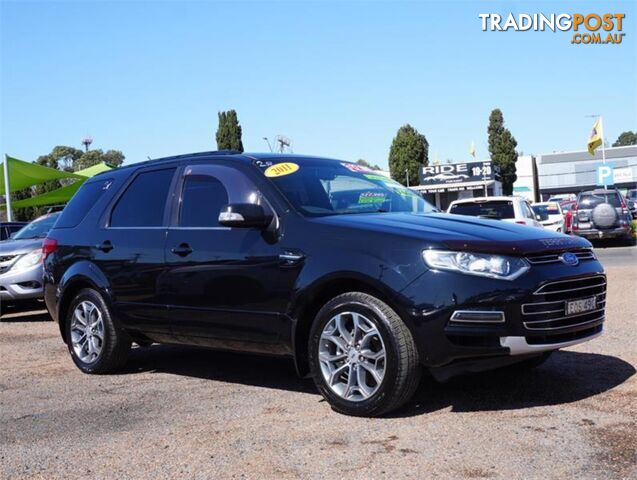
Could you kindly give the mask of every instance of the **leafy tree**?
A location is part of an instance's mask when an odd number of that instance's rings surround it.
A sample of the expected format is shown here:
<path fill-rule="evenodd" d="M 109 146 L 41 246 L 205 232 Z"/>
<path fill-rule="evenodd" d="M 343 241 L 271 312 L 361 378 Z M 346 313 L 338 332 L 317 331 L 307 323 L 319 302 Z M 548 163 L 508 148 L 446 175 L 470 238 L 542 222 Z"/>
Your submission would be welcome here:
<path fill-rule="evenodd" d="M 217 148 L 220 150 L 234 150 L 242 152 L 244 151 L 242 140 L 242 129 L 239 123 L 236 111 L 234 110 L 230 110 L 228 111 L 218 112 L 219 125 L 216 134 Z"/>
<path fill-rule="evenodd" d="M 363 166 L 372 170 L 382 170 L 382 168 L 376 164 L 373 165 L 363 159 L 360 159 L 356 161 L 357 164 Z"/>
<path fill-rule="evenodd" d="M 629 131 L 625 131 L 619 135 L 618 139 L 612 144 L 613 147 L 633 145 L 637 145 L 637 132 Z"/>
<path fill-rule="evenodd" d="M 517 178 L 516 171 L 516 163 L 518 156 L 516 150 L 517 142 L 509 130 L 504 125 L 504 121 L 502 113 L 499 109 L 494 109 L 489 116 L 488 134 L 489 152 L 492 160 L 495 167 L 499 167 L 503 191 L 504 195 L 511 195 L 513 191 L 513 185 Z"/>
<path fill-rule="evenodd" d="M 419 173 L 421 168 L 428 165 L 428 153 L 429 145 L 425 136 L 421 134 L 414 128 L 411 125 L 407 124 L 399 128 L 396 136 L 393 140 L 390 150 L 389 157 L 389 166 L 392 178 L 397 181 L 406 185 L 407 183 L 412 186 L 419 184 Z"/>

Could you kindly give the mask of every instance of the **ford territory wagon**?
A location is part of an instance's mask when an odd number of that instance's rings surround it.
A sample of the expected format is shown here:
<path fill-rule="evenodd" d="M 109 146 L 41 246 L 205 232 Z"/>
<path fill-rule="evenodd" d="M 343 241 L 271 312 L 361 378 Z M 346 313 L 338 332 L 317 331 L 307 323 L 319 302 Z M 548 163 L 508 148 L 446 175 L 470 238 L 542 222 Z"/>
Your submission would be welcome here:
<path fill-rule="evenodd" d="M 424 368 L 441 381 L 458 374 L 514 365 L 529 368 L 546 360 L 552 351 L 593 339 L 603 332 L 606 278 L 587 240 L 500 221 L 437 213 L 419 195 L 378 173 L 349 162 L 304 156 L 268 154 L 243 154 L 225 151 L 184 155 L 136 164 L 97 175 L 85 183 L 65 209 L 43 245 L 46 304 L 77 367 L 85 373 L 101 374 L 115 371 L 124 364 L 133 342 L 143 346 L 159 342 L 292 357 L 300 375 L 311 375 L 319 391 L 337 412 L 376 417 L 398 408 L 412 397 Z"/>

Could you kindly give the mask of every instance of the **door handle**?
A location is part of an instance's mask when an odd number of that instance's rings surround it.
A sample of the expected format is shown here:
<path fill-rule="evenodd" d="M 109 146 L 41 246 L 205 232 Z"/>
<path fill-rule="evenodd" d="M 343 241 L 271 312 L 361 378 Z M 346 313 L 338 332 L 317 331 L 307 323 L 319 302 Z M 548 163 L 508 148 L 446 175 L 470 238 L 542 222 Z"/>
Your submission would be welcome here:
<path fill-rule="evenodd" d="M 185 243 L 183 243 L 176 247 L 172 248 L 171 251 L 174 254 L 183 257 L 190 255 L 193 251 L 189 244 Z"/>
<path fill-rule="evenodd" d="M 101 244 L 96 245 L 96 248 L 101 251 L 105 253 L 107 253 L 110 251 L 114 248 L 112 243 L 111 243 L 108 239 Z"/>
<path fill-rule="evenodd" d="M 297 264 L 304 260 L 305 255 L 300 252 L 292 251 L 286 251 L 278 256 L 283 266 L 292 266 Z"/>

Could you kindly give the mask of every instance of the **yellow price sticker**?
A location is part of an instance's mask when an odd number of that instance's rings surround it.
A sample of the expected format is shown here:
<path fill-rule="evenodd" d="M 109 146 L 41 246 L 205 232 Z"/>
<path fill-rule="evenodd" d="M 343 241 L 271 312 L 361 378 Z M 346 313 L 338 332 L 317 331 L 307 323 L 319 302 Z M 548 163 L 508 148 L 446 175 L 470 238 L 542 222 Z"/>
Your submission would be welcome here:
<path fill-rule="evenodd" d="M 285 162 L 279 164 L 273 165 L 267 168 L 264 173 L 265 176 L 270 178 L 283 176 L 291 174 L 295 172 L 300 168 L 298 164 L 293 163 L 289 162 Z"/>

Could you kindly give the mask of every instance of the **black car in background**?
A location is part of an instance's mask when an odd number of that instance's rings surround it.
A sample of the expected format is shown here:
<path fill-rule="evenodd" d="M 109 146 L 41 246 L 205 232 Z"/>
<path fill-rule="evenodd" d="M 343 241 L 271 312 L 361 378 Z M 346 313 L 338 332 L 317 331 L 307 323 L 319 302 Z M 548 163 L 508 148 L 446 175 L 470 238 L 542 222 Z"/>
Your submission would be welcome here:
<path fill-rule="evenodd" d="M 527 368 L 543 363 L 553 351 L 602 335 L 607 279 L 587 240 L 499 221 L 436 213 L 418 194 L 387 178 L 350 162 L 302 156 L 207 152 L 141 163 L 101 174 L 87 181 L 69 204 L 44 243 L 46 303 L 77 367 L 85 373 L 112 373 L 124 364 L 133 341 L 143 346 L 156 342 L 185 344 L 292 357 L 300 375 L 311 374 L 318 389 L 336 411 L 356 415 L 380 415 L 400 407 L 412 397 L 424 366 L 438 379 L 509 365 Z"/>
<path fill-rule="evenodd" d="M 573 214 L 572 227 L 572 233 L 590 240 L 616 238 L 621 239 L 632 244 L 632 236 L 631 227 L 632 215 L 624 198 L 618 190 L 612 189 L 599 189 L 595 190 L 579 192 Z"/>
<path fill-rule="evenodd" d="M 18 231 L 28 223 L 24 222 L 0 222 L 0 241 L 6 240 L 10 238 L 12 234 Z"/>

